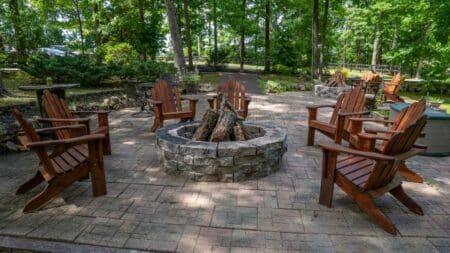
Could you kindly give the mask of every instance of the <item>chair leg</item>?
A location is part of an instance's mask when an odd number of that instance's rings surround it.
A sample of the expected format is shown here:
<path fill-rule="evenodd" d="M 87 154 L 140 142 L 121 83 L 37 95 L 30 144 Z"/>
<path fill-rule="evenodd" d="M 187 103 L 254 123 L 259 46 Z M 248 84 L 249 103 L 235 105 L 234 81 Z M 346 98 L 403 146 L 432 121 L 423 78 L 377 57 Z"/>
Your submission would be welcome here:
<path fill-rule="evenodd" d="M 308 127 L 307 145 L 308 146 L 313 146 L 314 144 L 315 133 L 315 129 L 311 127 Z"/>
<path fill-rule="evenodd" d="M 61 193 L 64 188 L 57 182 L 54 182 L 48 185 L 47 185 L 45 189 L 40 193 L 34 197 L 29 201 L 28 201 L 23 210 L 24 213 L 30 212 L 35 210 L 41 207 Z"/>
<path fill-rule="evenodd" d="M 103 141 L 103 154 L 106 155 L 110 155 L 112 154 L 110 141 L 110 137 L 109 132 L 106 135 L 106 137 Z"/>
<path fill-rule="evenodd" d="M 36 172 L 35 176 L 30 179 L 19 187 L 16 192 L 16 195 L 23 194 L 34 188 L 34 187 L 38 185 L 42 182 L 44 181 L 44 179 L 41 174 L 40 172 Z"/>
<path fill-rule="evenodd" d="M 366 194 L 364 193 L 359 193 L 355 196 L 355 200 L 359 207 L 370 217 L 380 226 L 387 232 L 391 234 L 396 235 L 397 230 L 394 224 L 392 224 L 386 216 L 380 211 L 378 207 L 376 207 L 372 198 Z"/>
<path fill-rule="evenodd" d="M 390 193 L 399 201 L 407 207 L 408 207 L 409 210 L 419 215 L 423 215 L 424 214 L 422 208 L 411 198 L 406 194 L 401 185 L 391 190 Z"/>
<path fill-rule="evenodd" d="M 399 174 L 408 180 L 408 181 L 416 183 L 423 183 L 424 181 L 422 176 L 411 170 L 406 166 L 405 162 L 401 162 L 398 168 L 398 170 Z"/>
<path fill-rule="evenodd" d="M 157 118 L 155 118 L 153 125 L 151 128 L 151 132 L 155 132 L 158 128 L 163 127 L 163 122 Z"/>

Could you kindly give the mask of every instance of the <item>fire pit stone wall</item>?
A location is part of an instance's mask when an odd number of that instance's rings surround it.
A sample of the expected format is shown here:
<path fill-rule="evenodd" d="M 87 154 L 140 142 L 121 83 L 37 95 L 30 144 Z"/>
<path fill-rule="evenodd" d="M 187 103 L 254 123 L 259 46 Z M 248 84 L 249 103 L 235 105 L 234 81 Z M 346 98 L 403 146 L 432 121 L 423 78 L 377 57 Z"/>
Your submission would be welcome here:
<path fill-rule="evenodd" d="M 159 149 L 161 160 L 161 165 L 168 174 L 185 176 L 196 181 L 210 181 L 235 182 L 262 177 L 266 176 L 277 171 L 280 167 L 282 156 L 287 151 L 286 136 L 285 131 L 280 128 L 264 124 L 244 122 L 245 125 L 255 138 L 245 141 L 213 142 L 191 141 L 192 135 L 199 123 L 197 122 L 187 122 L 168 126 L 157 131 L 157 145 Z"/>
<path fill-rule="evenodd" d="M 327 86 L 323 84 L 318 84 L 314 86 L 314 95 L 319 97 L 330 98 L 337 98 L 338 95 L 343 92 L 348 91 L 352 89 L 351 86 L 333 87 Z"/>

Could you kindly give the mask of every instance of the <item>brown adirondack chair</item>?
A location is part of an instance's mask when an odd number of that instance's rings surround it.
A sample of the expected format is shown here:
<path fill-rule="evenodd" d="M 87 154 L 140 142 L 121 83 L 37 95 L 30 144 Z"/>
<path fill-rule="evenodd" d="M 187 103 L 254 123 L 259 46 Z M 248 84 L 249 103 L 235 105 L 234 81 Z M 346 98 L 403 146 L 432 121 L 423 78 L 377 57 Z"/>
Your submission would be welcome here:
<path fill-rule="evenodd" d="M 213 97 L 208 99 L 209 107 L 213 110 L 215 106 L 217 110 L 221 108 L 222 100 L 220 94 L 227 97 L 231 104 L 233 104 L 235 108 L 239 115 L 245 119 L 248 115 L 248 108 L 251 101 L 251 97 L 246 95 L 246 91 L 245 86 L 240 83 L 236 80 L 230 78 L 226 83 L 218 87 L 217 92 L 218 94 Z"/>
<path fill-rule="evenodd" d="M 309 146 L 314 145 L 315 130 L 317 130 L 329 137 L 335 140 L 336 143 L 340 143 L 342 139 L 348 140 L 349 136 L 347 129 L 349 121 L 348 120 L 349 117 L 359 117 L 362 115 L 368 114 L 369 112 L 364 111 L 364 91 L 361 86 L 357 86 L 350 91 L 342 93 L 338 96 L 336 104 L 332 105 L 311 105 L 307 107 L 309 113 L 308 124 L 308 130 L 307 145 Z M 317 120 L 317 110 L 320 108 L 327 108 L 325 107 L 335 108 L 329 122 L 325 122 Z"/>
<path fill-rule="evenodd" d="M 36 174 L 29 180 L 20 186 L 16 192 L 16 195 L 26 193 L 36 186 L 45 181 L 47 185 L 43 191 L 28 201 L 23 210 L 25 212 L 29 212 L 38 209 L 58 195 L 66 188 L 75 182 L 91 176 L 93 195 L 98 196 L 105 195 L 106 191 L 105 174 L 104 170 L 102 145 L 105 135 L 103 134 L 88 134 L 85 125 L 68 125 L 34 130 L 30 122 L 26 121 L 18 110 L 13 108 L 12 113 L 16 118 L 24 132 L 20 132 L 18 138 L 24 147 L 35 151 L 40 160 Z M 67 139 L 49 140 L 42 141 L 39 134 L 46 132 L 56 132 L 61 130 L 70 131 L 72 138 Z M 51 154 L 46 153 L 47 148 L 56 145 Z"/>
<path fill-rule="evenodd" d="M 361 85 L 365 91 L 365 106 L 368 110 L 372 110 L 375 106 L 377 100 L 377 96 L 379 92 L 382 81 L 380 75 L 375 72 L 371 71 L 370 71 L 366 73 L 361 77 L 361 80 L 354 81 L 353 84 L 354 87 Z"/>
<path fill-rule="evenodd" d="M 65 100 L 60 98 L 55 94 L 47 90 L 44 90 L 42 98 L 42 105 L 45 111 L 49 118 L 41 118 L 37 120 L 40 122 L 47 122 L 52 124 L 52 126 L 57 127 L 67 125 L 81 124 L 85 125 L 87 130 L 88 134 L 94 134 L 98 133 L 103 134 L 107 137 L 103 139 L 103 153 L 106 155 L 111 155 L 111 148 L 109 134 L 108 112 L 104 111 L 71 111 L 68 106 Z M 78 118 L 73 115 L 84 114 L 86 113 L 97 113 L 98 123 L 98 128 L 93 130 L 90 129 L 89 124 L 89 118 Z M 67 139 L 72 137 L 70 131 L 65 129 L 56 131 L 55 134 L 59 139 Z"/>
<path fill-rule="evenodd" d="M 389 100 L 390 100 L 396 103 L 400 102 L 404 102 L 404 101 L 398 94 L 403 83 L 405 79 L 406 78 L 402 77 L 400 73 L 399 73 L 394 76 L 390 82 L 386 82 L 384 83 L 383 94 L 383 99 L 385 103 Z"/>
<path fill-rule="evenodd" d="M 414 142 L 419 136 L 426 123 L 426 117 L 422 116 L 416 123 L 409 126 L 402 132 L 398 133 L 394 133 L 390 139 L 381 138 L 388 141 L 381 153 L 369 152 L 344 147 L 334 143 L 324 143 L 320 144 L 323 150 L 322 176 L 319 203 L 331 208 L 333 195 L 334 184 L 338 185 L 345 193 L 357 203 L 360 208 L 380 226 L 386 231 L 392 234 L 396 234 L 396 227 L 390 221 L 374 204 L 374 199 L 388 192 L 389 192 L 399 201 L 405 205 L 408 209 L 417 214 L 423 215 L 422 208 L 412 199 L 405 193 L 401 185 L 402 181 L 397 175 L 397 167 L 405 158 L 410 152 L 415 153 L 423 151 L 421 150 L 417 151 L 413 147 Z M 338 154 L 348 154 L 347 156 L 338 158 Z"/>
<path fill-rule="evenodd" d="M 170 87 L 165 81 L 161 81 L 152 88 L 152 103 L 155 110 L 155 117 L 153 125 L 151 128 L 152 133 L 157 129 L 164 126 L 163 122 L 165 120 L 178 118 L 182 120 L 194 120 L 196 112 L 196 104 L 199 99 L 190 98 L 181 96 L 180 93 L 176 87 Z M 181 100 L 189 100 L 189 110 L 183 110 Z"/>
<path fill-rule="evenodd" d="M 373 142 L 368 142 L 367 139 L 376 138 L 376 135 L 380 136 L 380 133 L 384 138 L 388 139 L 392 138 L 393 134 L 395 133 L 404 131 L 408 125 L 413 124 L 423 116 L 426 108 L 426 101 L 423 99 L 400 111 L 394 120 L 387 120 L 372 118 L 350 118 L 349 130 L 350 134 L 349 142 L 351 147 L 366 151 L 381 152 L 384 150 L 387 140 L 377 144 Z M 403 160 L 399 165 L 398 173 L 410 181 L 418 183 L 423 183 L 423 178 L 415 172 L 409 169 Z M 363 129 L 363 122 L 372 122 L 390 125 L 389 129 L 382 129 L 366 127 Z M 426 147 L 418 145 L 414 145 L 417 149 L 426 149 Z M 373 146 L 364 146 L 368 144 L 373 144 Z"/>

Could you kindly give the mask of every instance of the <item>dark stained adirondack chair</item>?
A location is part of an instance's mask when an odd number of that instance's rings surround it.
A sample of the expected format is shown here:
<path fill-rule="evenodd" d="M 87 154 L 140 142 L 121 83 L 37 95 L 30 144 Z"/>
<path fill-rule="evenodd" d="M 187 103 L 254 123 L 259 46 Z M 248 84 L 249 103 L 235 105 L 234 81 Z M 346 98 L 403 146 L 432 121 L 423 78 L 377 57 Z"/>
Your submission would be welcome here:
<path fill-rule="evenodd" d="M 419 136 L 426 123 L 426 117 L 422 116 L 416 123 L 409 126 L 402 132 L 394 133 L 390 139 L 381 139 L 388 140 L 381 153 L 369 152 L 344 147 L 334 143 L 324 143 L 320 144 L 323 150 L 322 176 L 319 203 L 323 205 L 331 208 L 333 195 L 334 184 L 338 185 L 349 197 L 355 201 L 362 210 L 380 226 L 386 231 L 392 234 L 396 234 L 396 226 L 375 206 L 374 199 L 388 192 L 392 194 L 396 199 L 405 205 L 408 209 L 417 214 L 423 215 L 422 208 L 412 199 L 405 193 L 401 185 L 402 181 L 396 173 L 398 166 L 411 152 L 416 153 L 424 150 L 417 151 L 413 146 L 415 141 Z M 338 157 L 339 154 L 348 154 L 344 157 Z"/>
<path fill-rule="evenodd" d="M 384 83 L 383 94 L 383 99 L 385 103 L 389 100 L 393 101 L 394 103 L 403 102 L 405 101 L 398 95 L 398 94 L 403 83 L 406 77 L 402 77 L 400 73 L 399 73 L 394 76 L 390 82 L 386 82 Z"/>
<path fill-rule="evenodd" d="M 99 133 L 105 135 L 103 146 L 104 151 L 102 152 L 106 155 L 111 155 L 111 148 L 109 134 L 108 112 L 104 111 L 71 111 L 68 106 L 65 100 L 60 98 L 55 94 L 47 90 L 44 90 L 42 98 L 42 105 L 48 117 L 49 118 L 41 118 L 37 120 L 40 122 L 47 122 L 52 124 L 52 126 L 57 127 L 67 125 L 81 124 L 85 125 L 89 134 L 94 134 Z M 98 121 L 98 128 L 93 130 L 90 129 L 89 124 L 89 118 L 78 118 L 73 115 L 84 114 L 86 113 L 97 113 Z M 59 130 L 54 133 L 60 139 L 67 139 L 72 137 L 69 130 Z"/>
<path fill-rule="evenodd" d="M 212 109 L 216 108 L 217 109 L 221 109 L 222 100 L 220 94 L 227 97 L 231 104 L 233 104 L 236 110 L 241 117 L 245 119 L 248 115 L 248 108 L 251 101 L 251 97 L 247 96 L 245 86 L 243 85 L 233 78 L 230 78 L 226 83 L 218 87 L 217 92 L 218 94 L 213 97 L 208 99 L 209 107 Z"/>
<path fill-rule="evenodd" d="M 22 194 L 27 192 L 42 182 L 47 182 L 47 185 L 43 191 L 28 201 L 23 210 L 25 212 L 29 212 L 38 209 L 58 195 L 66 188 L 75 182 L 89 177 L 90 172 L 94 196 L 106 195 L 106 188 L 102 145 L 105 138 L 105 134 L 88 134 L 85 125 L 68 125 L 34 130 L 30 122 L 25 120 L 17 109 L 12 109 L 12 113 L 16 118 L 24 132 L 20 132 L 18 138 L 24 147 L 34 151 L 37 155 L 40 161 L 35 176 L 20 186 L 15 194 Z M 39 134 L 46 132 L 56 132 L 62 130 L 70 132 L 73 138 L 42 141 Z M 51 146 L 55 146 L 52 153 L 48 154 L 46 150 Z"/>
<path fill-rule="evenodd" d="M 307 107 L 309 113 L 308 124 L 308 130 L 307 145 L 309 146 L 314 145 L 315 130 L 317 130 L 329 137 L 335 140 L 336 143 L 340 143 L 343 139 L 348 140 L 349 135 L 348 134 L 347 129 L 349 122 L 349 117 L 359 117 L 362 115 L 368 114 L 369 112 L 364 111 L 364 91 L 361 86 L 353 87 L 353 90 L 345 92 L 339 95 L 335 105 L 311 105 Z M 320 108 L 327 108 L 325 107 L 335 108 L 329 122 L 325 122 L 317 120 L 317 110 Z"/>
<path fill-rule="evenodd" d="M 407 126 L 414 123 L 423 116 L 426 108 L 426 101 L 423 99 L 400 111 L 394 120 L 387 120 L 372 118 L 350 118 L 350 126 L 349 124 L 350 137 L 349 142 L 351 147 L 366 151 L 381 152 L 387 143 L 386 141 L 377 144 L 373 142 L 368 142 L 367 139 L 376 138 L 381 135 L 386 139 L 390 139 L 394 133 L 401 132 L 405 130 Z M 418 183 L 423 183 L 423 178 L 415 172 L 409 169 L 404 162 L 400 163 L 398 173 L 410 181 Z M 363 129 L 363 122 L 372 122 L 390 125 L 389 129 L 383 129 L 366 127 Z M 425 149 L 426 147 L 418 145 L 414 145 L 417 149 Z M 375 146 L 364 146 L 369 143 Z"/>
<path fill-rule="evenodd" d="M 155 117 L 153 125 L 151 128 L 152 133 L 157 129 L 164 126 L 163 122 L 165 120 L 178 118 L 182 120 L 194 120 L 196 112 L 196 104 L 198 100 L 193 98 L 183 97 L 180 94 L 180 93 L 176 87 L 170 86 L 164 81 L 160 81 L 159 83 L 155 85 L 152 89 L 152 101 L 153 107 L 155 111 Z M 189 100 L 189 110 L 183 110 L 182 105 L 182 100 Z"/>
<path fill-rule="evenodd" d="M 362 86 L 365 91 L 365 106 L 368 111 L 372 110 L 375 106 L 377 100 L 377 96 L 379 92 L 382 83 L 382 79 L 380 75 L 375 72 L 371 71 L 369 71 L 362 76 L 361 79 L 353 82 L 353 86 L 355 87 L 359 85 Z"/>

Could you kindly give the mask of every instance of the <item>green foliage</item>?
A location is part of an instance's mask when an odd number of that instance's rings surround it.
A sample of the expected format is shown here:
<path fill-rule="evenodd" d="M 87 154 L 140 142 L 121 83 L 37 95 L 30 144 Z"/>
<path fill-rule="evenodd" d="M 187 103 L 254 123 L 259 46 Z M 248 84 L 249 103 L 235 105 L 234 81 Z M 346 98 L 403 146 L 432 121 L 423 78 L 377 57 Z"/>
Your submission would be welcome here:
<path fill-rule="evenodd" d="M 54 83 L 65 83 L 78 82 L 83 86 L 94 86 L 99 84 L 103 80 L 111 76 L 111 74 L 106 66 L 102 65 L 96 65 L 93 61 L 86 57 L 81 56 L 73 57 L 50 57 L 39 54 L 35 54 L 30 56 L 28 61 L 28 65 L 21 67 L 30 74 L 36 77 L 44 79 L 48 77 L 52 78 Z"/>
<path fill-rule="evenodd" d="M 266 93 L 281 93 L 291 91 L 293 91 L 297 89 L 297 83 L 287 80 L 260 80 L 259 83 L 260 88 Z"/>
<path fill-rule="evenodd" d="M 282 64 L 275 64 L 273 67 L 273 71 L 278 74 L 287 75 L 292 74 L 294 71 L 295 70 L 291 67 L 286 66 Z"/>
<path fill-rule="evenodd" d="M 138 56 L 138 55 L 137 51 L 133 49 L 133 48 L 130 44 L 126 43 L 119 43 L 117 44 L 110 43 L 103 45 L 100 49 L 101 52 L 104 52 L 104 62 L 107 64 L 128 64 L 132 62 L 137 60 Z"/>
<path fill-rule="evenodd" d="M 335 71 L 339 71 L 345 76 L 343 77 L 348 78 L 351 72 L 352 71 L 346 68 L 340 68 Z"/>

